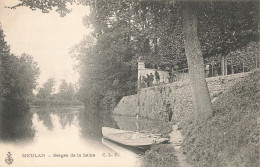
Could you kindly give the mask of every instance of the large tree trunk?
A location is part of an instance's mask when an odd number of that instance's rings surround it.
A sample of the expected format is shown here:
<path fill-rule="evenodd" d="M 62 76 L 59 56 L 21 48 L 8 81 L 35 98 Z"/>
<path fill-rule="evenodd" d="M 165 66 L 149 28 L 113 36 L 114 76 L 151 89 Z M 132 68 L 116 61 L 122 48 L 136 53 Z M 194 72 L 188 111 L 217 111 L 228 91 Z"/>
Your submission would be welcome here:
<path fill-rule="evenodd" d="M 203 58 L 198 38 L 197 31 L 197 16 L 196 9 L 197 7 L 195 3 L 189 2 L 185 2 L 183 9 L 183 30 L 185 50 L 186 55 L 188 63 L 188 66 L 191 84 L 194 109 L 196 113 L 197 119 L 204 120 L 212 116 L 213 112 L 210 96 L 205 77 L 204 70 L 204 65 Z"/>

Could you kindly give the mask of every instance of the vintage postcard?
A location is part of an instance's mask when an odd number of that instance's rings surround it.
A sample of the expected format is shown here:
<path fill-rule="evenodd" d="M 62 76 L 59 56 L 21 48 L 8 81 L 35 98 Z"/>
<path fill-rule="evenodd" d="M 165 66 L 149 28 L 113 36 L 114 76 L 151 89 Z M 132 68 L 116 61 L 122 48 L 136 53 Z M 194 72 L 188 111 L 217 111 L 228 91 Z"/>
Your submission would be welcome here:
<path fill-rule="evenodd" d="M 237 1 L 229 0 L 109 0 L 0 0 L 0 167 L 164 167 L 189 167 L 193 166 L 210 167 L 224 166 L 235 167 L 256 167 L 260 166 L 259 155 L 259 77 L 260 73 L 259 66 L 260 2 L 252 0 Z"/>

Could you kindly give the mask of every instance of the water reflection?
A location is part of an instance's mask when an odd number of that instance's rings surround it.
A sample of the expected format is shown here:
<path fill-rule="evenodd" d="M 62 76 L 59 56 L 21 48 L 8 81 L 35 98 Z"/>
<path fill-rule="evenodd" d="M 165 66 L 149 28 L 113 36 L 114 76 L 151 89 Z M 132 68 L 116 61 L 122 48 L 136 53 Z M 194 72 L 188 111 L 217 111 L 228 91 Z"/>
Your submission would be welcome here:
<path fill-rule="evenodd" d="M 44 125 L 49 129 L 47 130 L 52 130 L 53 128 L 53 120 L 52 116 L 56 115 L 58 117 L 60 125 L 61 125 L 62 129 L 65 129 L 67 125 L 68 126 L 71 126 L 76 122 L 78 121 L 78 111 L 82 110 L 80 108 L 76 108 L 52 107 L 41 107 L 39 108 L 35 108 L 33 109 L 38 116 L 38 121 L 42 121 Z"/>
<path fill-rule="evenodd" d="M 61 125 L 61 126 L 64 130 L 66 126 L 70 126 L 72 125 L 74 121 L 75 115 L 74 113 L 62 113 L 58 114 L 59 116 L 59 121 Z"/>
<path fill-rule="evenodd" d="M 29 108 L 25 107 L 17 108 L 19 107 L 15 108 L 10 108 L 10 110 L 5 110 L 1 112 L 1 125 L 0 129 L 1 133 L 0 138 L 5 141 L 19 141 L 30 140 L 34 138 L 35 132 L 35 131 L 33 127 L 32 118 L 33 113 L 29 111 Z"/>
<path fill-rule="evenodd" d="M 36 110 L 36 114 L 38 115 L 38 121 L 42 121 L 44 125 L 49 129 L 47 130 L 53 130 L 53 125 L 51 115 L 51 109 L 46 107 L 44 108 L 38 108 L 40 109 Z"/>
<path fill-rule="evenodd" d="M 111 116 L 100 111 L 86 111 L 82 108 L 54 108 L 49 107 L 45 108 L 33 108 L 30 110 L 23 110 L 16 113 L 15 114 L 11 112 L 2 113 L 1 118 L 3 118 L 1 125 L 1 138 L 7 140 L 21 140 L 25 138 L 30 138 L 30 141 L 21 143 L 12 141 L 7 143 L 0 140 L 0 155 L 5 155 L 9 150 L 12 154 L 15 160 L 13 165 L 21 164 L 24 166 L 37 166 L 41 163 L 41 166 L 57 166 L 58 163 L 61 166 L 119 166 L 127 166 L 131 167 L 136 166 L 136 154 L 132 154 L 116 145 L 111 150 L 111 143 L 108 144 L 110 148 L 102 144 L 102 126 L 106 126 L 118 128 L 117 124 Z M 23 154 L 46 154 L 46 158 L 38 159 L 21 158 Z M 95 158 L 70 157 L 71 153 L 78 154 L 96 154 Z M 53 157 L 53 154 L 68 154 L 68 158 L 59 159 Z M 114 155 L 115 152 L 119 153 L 121 157 L 113 157 L 107 158 L 102 155 Z M 0 166 L 2 165 L 0 161 Z"/>
<path fill-rule="evenodd" d="M 81 112 L 79 118 L 79 124 L 81 128 L 81 132 L 82 136 L 92 140 L 96 140 L 96 141 L 100 142 L 102 138 L 102 120 L 100 116 L 100 112 L 98 111 L 84 111 L 86 112 Z"/>

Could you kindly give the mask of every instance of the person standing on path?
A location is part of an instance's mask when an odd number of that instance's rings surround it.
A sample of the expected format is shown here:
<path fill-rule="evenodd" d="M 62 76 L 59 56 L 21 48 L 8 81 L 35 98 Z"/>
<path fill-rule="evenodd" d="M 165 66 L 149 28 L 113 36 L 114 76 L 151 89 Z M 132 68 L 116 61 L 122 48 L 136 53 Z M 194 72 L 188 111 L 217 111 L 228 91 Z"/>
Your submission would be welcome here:
<path fill-rule="evenodd" d="M 156 84 L 159 84 L 160 82 L 160 76 L 157 70 L 156 69 L 155 74 Z"/>
<path fill-rule="evenodd" d="M 169 111 L 168 115 L 169 113 L 169 122 L 171 122 L 173 114 L 172 108 L 170 106 Z"/>

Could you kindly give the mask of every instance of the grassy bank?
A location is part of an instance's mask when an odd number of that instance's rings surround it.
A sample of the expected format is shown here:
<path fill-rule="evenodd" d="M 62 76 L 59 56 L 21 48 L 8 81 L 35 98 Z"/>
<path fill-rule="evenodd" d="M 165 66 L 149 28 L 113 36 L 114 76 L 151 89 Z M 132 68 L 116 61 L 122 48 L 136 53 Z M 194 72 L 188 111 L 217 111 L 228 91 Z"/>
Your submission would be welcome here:
<path fill-rule="evenodd" d="M 158 144 L 160 145 L 155 145 L 150 148 L 145 154 L 143 158 L 143 162 L 142 167 L 178 167 L 178 164 L 176 156 L 174 154 L 174 148 L 172 144 Z M 169 135 L 172 131 L 172 127 L 173 123 L 172 122 L 168 122 L 151 120 L 141 126 L 141 131 L 143 130 L 148 131 L 152 133 L 158 133 L 162 134 L 163 137 L 169 137 Z"/>
<path fill-rule="evenodd" d="M 183 144 L 184 149 L 190 163 L 194 164 L 194 166 L 217 167 L 223 166 L 224 167 L 243 167 L 247 166 L 254 167 L 259 167 L 259 124 L 257 124 L 257 118 L 259 121 L 259 82 L 260 74 L 259 70 L 256 70 L 234 85 L 228 89 L 228 91 L 219 96 L 217 100 L 213 102 L 214 116 L 205 121 L 198 124 L 194 122 L 191 116 L 189 121 L 182 122 L 180 127 L 185 136 L 185 140 Z"/>
<path fill-rule="evenodd" d="M 152 147 L 149 151 L 146 152 L 144 157 L 143 158 L 143 162 L 142 166 L 145 167 L 179 167 L 177 158 L 174 154 L 174 147 L 171 145 L 173 144 L 161 144 L 153 146 Z"/>

